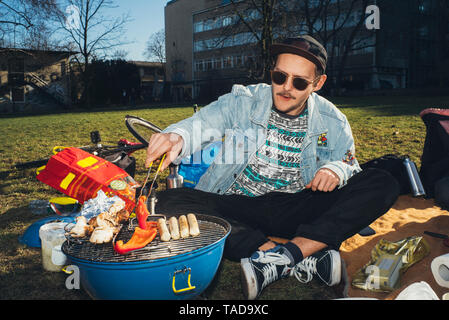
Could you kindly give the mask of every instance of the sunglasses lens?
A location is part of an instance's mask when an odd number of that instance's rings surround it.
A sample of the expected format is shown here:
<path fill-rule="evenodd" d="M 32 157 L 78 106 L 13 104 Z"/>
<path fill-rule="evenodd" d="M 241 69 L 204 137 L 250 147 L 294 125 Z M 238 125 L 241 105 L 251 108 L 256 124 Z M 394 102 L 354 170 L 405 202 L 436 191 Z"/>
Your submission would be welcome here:
<path fill-rule="evenodd" d="M 304 79 L 300 78 L 294 78 L 293 81 L 293 85 L 296 89 L 300 91 L 304 90 L 308 87 L 309 83 L 309 82 Z"/>
<path fill-rule="evenodd" d="M 275 84 L 280 85 L 284 84 L 287 78 L 287 77 L 284 73 L 276 71 L 273 71 L 271 74 L 271 76 L 272 80 Z"/>

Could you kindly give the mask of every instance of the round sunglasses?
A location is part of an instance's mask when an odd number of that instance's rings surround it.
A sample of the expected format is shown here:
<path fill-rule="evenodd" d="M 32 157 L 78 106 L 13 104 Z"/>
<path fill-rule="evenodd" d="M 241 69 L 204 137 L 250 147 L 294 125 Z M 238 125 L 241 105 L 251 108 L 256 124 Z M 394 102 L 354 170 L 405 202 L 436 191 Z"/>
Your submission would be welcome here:
<path fill-rule="evenodd" d="M 307 80 L 303 78 L 293 76 L 293 87 L 297 90 L 302 91 L 306 89 L 309 85 L 313 83 L 318 79 L 319 79 L 319 76 L 312 81 Z M 283 85 L 287 80 L 289 76 L 289 75 L 281 71 L 272 70 L 270 71 L 271 75 L 271 81 L 277 85 Z"/>

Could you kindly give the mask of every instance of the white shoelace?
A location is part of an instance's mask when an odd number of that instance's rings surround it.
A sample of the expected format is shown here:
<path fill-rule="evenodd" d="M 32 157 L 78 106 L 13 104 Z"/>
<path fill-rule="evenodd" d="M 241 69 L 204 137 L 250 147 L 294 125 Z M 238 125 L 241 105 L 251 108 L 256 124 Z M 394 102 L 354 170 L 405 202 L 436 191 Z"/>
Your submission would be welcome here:
<path fill-rule="evenodd" d="M 277 265 L 283 265 L 287 266 L 290 262 L 290 259 L 285 255 L 273 252 L 259 252 L 259 257 L 253 260 L 254 262 L 258 262 L 266 264 L 261 271 L 264 276 L 264 281 L 261 286 L 263 288 L 277 279 L 278 277 Z"/>
<path fill-rule="evenodd" d="M 313 278 L 313 274 L 317 274 L 316 264 L 318 259 L 312 256 L 309 256 L 301 262 L 295 265 L 295 266 L 291 271 L 290 275 L 294 275 L 298 281 L 302 283 L 306 283 L 310 282 Z M 303 277 L 304 272 L 306 275 L 306 277 Z"/>

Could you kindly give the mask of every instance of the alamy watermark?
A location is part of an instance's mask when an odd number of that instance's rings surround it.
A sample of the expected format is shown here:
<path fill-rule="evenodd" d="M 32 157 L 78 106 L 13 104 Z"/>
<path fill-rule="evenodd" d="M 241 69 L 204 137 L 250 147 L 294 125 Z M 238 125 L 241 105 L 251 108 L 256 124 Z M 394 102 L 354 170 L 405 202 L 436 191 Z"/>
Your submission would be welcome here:
<path fill-rule="evenodd" d="M 378 6 L 376 5 L 370 5 L 366 7 L 365 14 L 368 15 L 365 20 L 365 25 L 368 30 L 376 30 L 380 29 L 380 10 Z"/>
<path fill-rule="evenodd" d="M 65 11 L 67 15 L 65 21 L 65 27 L 69 30 L 75 29 L 79 29 L 81 25 L 81 17 L 80 10 L 77 6 L 73 5 L 69 5 L 66 9 L 66 11 Z"/>
<path fill-rule="evenodd" d="M 80 271 L 78 266 L 74 265 L 69 265 L 64 268 L 64 272 L 70 275 L 66 278 L 65 284 L 66 288 L 70 290 L 76 289 L 80 289 Z"/>

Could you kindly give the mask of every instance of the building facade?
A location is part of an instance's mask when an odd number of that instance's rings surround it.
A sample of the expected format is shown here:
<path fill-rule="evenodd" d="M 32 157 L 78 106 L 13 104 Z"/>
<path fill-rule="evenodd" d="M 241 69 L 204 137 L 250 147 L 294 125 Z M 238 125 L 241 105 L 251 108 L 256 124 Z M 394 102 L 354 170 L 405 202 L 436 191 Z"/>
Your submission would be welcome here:
<path fill-rule="evenodd" d="M 162 100 L 164 91 L 165 79 L 165 63 L 158 62 L 136 61 L 127 61 L 130 63 L 135 65 L 138 69 L 140 81 L 140 89 L 141 99 L 145 102 L 157 102 Z"/>
<path fill-rule="evenodd" d="M 263 10 L 262 1 L 234 0 L 173 0 L 167 3 L 165 10 L 167 76 L 172 85 L 172 94 L 182 101 L 183 93 L 187 92 L 195 99 L 207 101 L 228 92 L 234 83 L 247 84 L 261 81 L 259 72 L 263 66 L 261 43 L 265 17 L 271 18 L 270 30 L 273 41 L 300 34 L 312 34 L 324 44 L 329 53 L 328 74 L 329 79 L 324 90 L 328 92 L 357 92 L 387 89 L 415 88 L 432 85 L 440 62 L 447 58 L 447 50 L 440 48 L 442 36 L 447 41 L 449 25 L 441 9 L 443 1 L 421 0 L 319 0 L 309 1 L 309 7 L 305 10 L 303 1 L 277 1 L 277 7 L 270 8 L 272 15 Z M 374 4 L 378 10 L 378 25 L 375 29 L 368 26 L 367 17 L 377 18 L 365 9 Z"/>
<path fill-rule="evenodd" d="M 64 106 L 70 105 L 71 101 L 70 86 L 70 74 L 69 59 L 75 53 L 63 51 L 47 51 L 20 49 L 4 48 L 0 48 L 0 112 L 38 111 L 46 108 L 51 105 Z"/>

